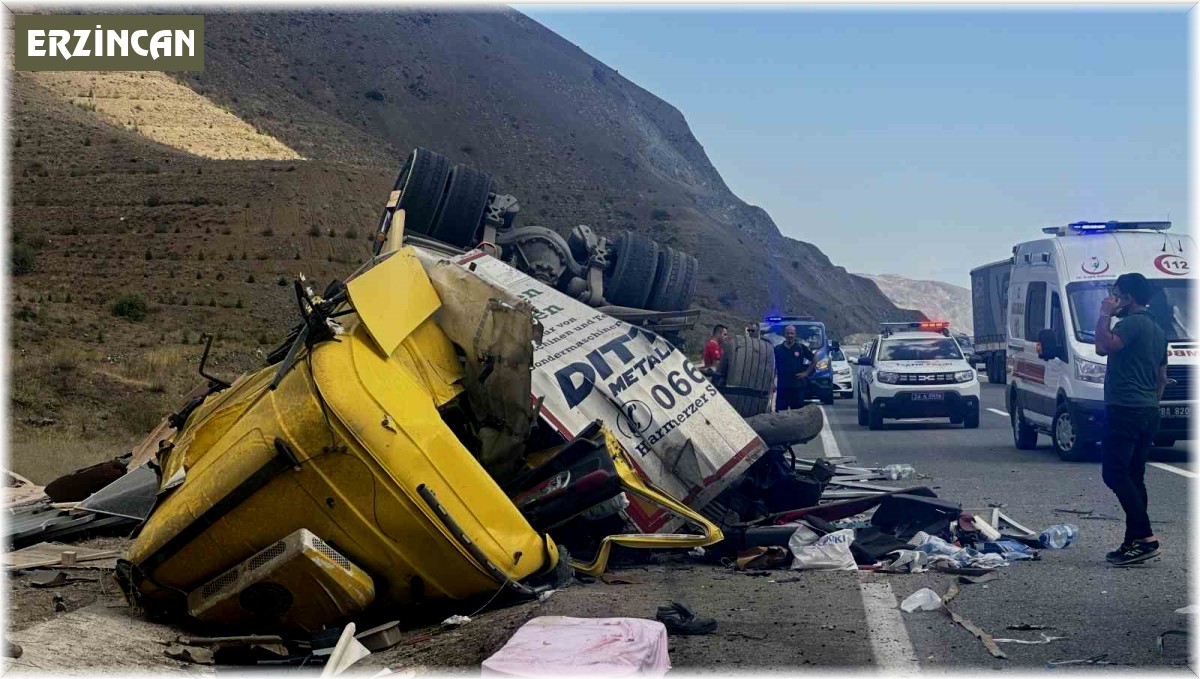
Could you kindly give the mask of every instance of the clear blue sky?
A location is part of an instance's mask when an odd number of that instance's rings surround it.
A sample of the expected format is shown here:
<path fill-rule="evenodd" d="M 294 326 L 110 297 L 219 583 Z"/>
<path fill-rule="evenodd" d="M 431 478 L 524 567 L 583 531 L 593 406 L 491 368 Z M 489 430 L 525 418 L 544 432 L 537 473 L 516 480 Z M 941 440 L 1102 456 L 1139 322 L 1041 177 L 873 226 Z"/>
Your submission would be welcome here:
<path fill-rule="evenodd" d="M 1082 219 L 1173 219 L 1176 229 L 1187 229 L 1187 8 L 1131 11 L 960 11 L 653 9 L 517 5 L 519 9 L 681 110 L 715 165 L 737 196 L 768 211 L 785 235 L 818 244 L 834 262 L 856 272 L 891 273 L 968 285 L 970 267 L 1007 256 L 1013 244 L 1040 236 L 1040 228 Z"/>

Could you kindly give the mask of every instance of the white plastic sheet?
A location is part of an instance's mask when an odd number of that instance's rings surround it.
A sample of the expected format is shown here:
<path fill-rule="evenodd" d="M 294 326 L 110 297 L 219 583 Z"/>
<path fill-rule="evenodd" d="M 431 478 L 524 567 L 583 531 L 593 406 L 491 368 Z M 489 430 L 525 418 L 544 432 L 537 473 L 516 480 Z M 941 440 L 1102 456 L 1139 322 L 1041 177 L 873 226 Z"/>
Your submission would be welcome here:
<path fill-rule="evenodd" d="M 569 676 L 630 676 L 634 675 L 663 676 L 670 668 L 668 653 L 668 638 L 665 626 L 657 621 L 634 618 L 580 618 L 557 616 L 536 617 L 524 624 L 502 648 L 482 663 L 482 673 L 486 676 L 556 677 Z"/>

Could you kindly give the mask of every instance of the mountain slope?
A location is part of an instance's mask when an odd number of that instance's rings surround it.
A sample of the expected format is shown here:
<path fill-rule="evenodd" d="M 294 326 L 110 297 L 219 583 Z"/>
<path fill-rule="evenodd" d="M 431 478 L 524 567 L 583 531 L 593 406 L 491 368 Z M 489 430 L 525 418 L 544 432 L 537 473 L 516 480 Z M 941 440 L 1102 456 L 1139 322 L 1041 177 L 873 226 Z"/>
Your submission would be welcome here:
<path fill-rule="evenodd" d="M 522 222 L 568 231 L 574 224 L 587 223 L 606 235 L 631 227 L 696 255 L 701 262 L 700 303 L 722 315 L 753 318 L 772 311 L 807 313 L 826 319 L 836 333 L 866 328 L 896 311 L 882 294 L 835 267 L 815 246 L 784 238 L 767 213 L 733 196 L 677 110 L 539 24 L 512 10 L 474 13 L 430 12 L 359 14 L 297 13 L 269 15 L 235 14 L 209 17 L 206 32 L 208 68 L 186 82 L 306 157 L 365 164 L 382 178 L 394 177 L 403 156 L 414 146 L 426 146 L 493 173 L 499 188 L 521 198 Z"/>
<path fill-rule="evenodd" d="M 608 236 L 630 228 L 695 254 L 702 264 L 696 303 L 705 309 L 701 323 L 745 321 L 778 312 L 811 314 L 828 322 L 832 336 L 874 327 L 879 320 L 906 317 L 869 281 L 850 275 L 812 245 L 782 237 L 769 215 L 733 196 L 678 111 L 519 12 L 420 12 L 233 14 L 206 16 L 206 71 L 196 74 L 10 74 L 10 208 L 15 271 L 9 299 L 15 470 L 41 482 L 103 455 L 116 454 L 157 422 L 195 382 L 203 332 L 215 336 L 209 369 L 228 379 L 256 366 L 297 317 L 289 280 L 303 272 L 317 288 L 351 271 L 368 255 L 368 236 L 403 158 L 415 146 L 426 146 L 493 173 L 497 188 L 521 198 L 521 221 L 566 231 L 581 222 Z M 145 312 L 122 316 L 132 299 L 141 299 Z"/>
<path fill-rule="evenodd" d="M 970 334 L 973 329 L 971 291 L 966 288 L 938 281 L 915 280 L 892 274 L 875 275 L 854 274 L 877 284 L 880 290 L 898 307 L 922 311 L 928 318 L 950 321 L 952 327 Z"/>

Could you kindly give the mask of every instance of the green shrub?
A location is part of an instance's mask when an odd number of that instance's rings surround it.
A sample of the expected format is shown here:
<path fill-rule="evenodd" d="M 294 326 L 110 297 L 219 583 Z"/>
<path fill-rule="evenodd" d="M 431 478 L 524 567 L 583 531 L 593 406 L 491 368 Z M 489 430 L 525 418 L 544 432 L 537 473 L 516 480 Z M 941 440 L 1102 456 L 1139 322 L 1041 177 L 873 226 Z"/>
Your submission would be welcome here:
<path fill-rule="evenodd" d="M 36 257 L 37 253 L 34 247 L 28 244 L 23 243 L 19 243 L 12 246 L 10 250 L 11 262 L 12 271 L 13 275 L 22 275 L 30 273 L 34 271 L 36 264 Z"/>
<path fill-rule="evenodd" d="M 136 293 L 127 293 L 118 298 L 112 307 L 112 314 L 117 317 L 125 318 L 132 321 L 139 321 L 144 320 L 148 310 L 147 304 L 141 295 Z"/>

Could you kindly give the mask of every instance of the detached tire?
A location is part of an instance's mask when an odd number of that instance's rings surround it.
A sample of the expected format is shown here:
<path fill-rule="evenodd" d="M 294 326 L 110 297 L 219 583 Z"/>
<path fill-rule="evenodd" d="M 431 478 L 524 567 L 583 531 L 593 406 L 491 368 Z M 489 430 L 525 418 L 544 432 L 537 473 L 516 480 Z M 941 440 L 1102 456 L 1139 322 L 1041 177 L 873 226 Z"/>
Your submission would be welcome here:
<path fill-rule="evenodd" d="M 760 415 L 768 411 L 772 384 L 775 372 L 774 352 L 769 342 L 744 336 L 733 336 L 727 343 L 721 359 L 717 367 L 717 374 L 723 378 L 718 390 L 740 415 L 747 418 Z"/>
<path fill-rule="evenodd" d="M 462 164 L 453 167 L 450 173 L 445 196 L 433 219 L 432 236 L 440 241 L 463 248 L 469 248 L 475 244 L 476 236 L 482 221 L 492 183 L 491 175 Z"/>
<path fill-rule="evenodd" d="M 696 258 L 674 248 L 660 245 L 657 261 L 655 280 L 647 302 L 649 309 L 657 311 L 674 311 L 687 309 L 695 290 L 698 265 Z"/>
<path fill-rule="evenodd" d="M 426 235 L 430 234 L 434 219 L 446 189 L 450 171 L 450 162 L 443 156 L 426 148 L 415 148 L 406 161 L 393 188 L 402 192 L 396 208 L 405 210 L 405 230 Z"/>
<path fill-rule="evenodd" d="M 652 238 L 630 231 L 625 231 L 617 239 L 615 245 L 615 261 L 610 274 L 605 277 L 604 297 L 610 304 L 644 310 L 653 287 L 658 264 L 659 245 Z"/>
<path fill-rule="evenodd" d="M 818 436 L 823 428 L 823 419 L 817 407 L 809 405 L 798 409 L 763 414 L 745 418 L 747 423 L 768 446 L 777 446 L 804 443 Z"/>

